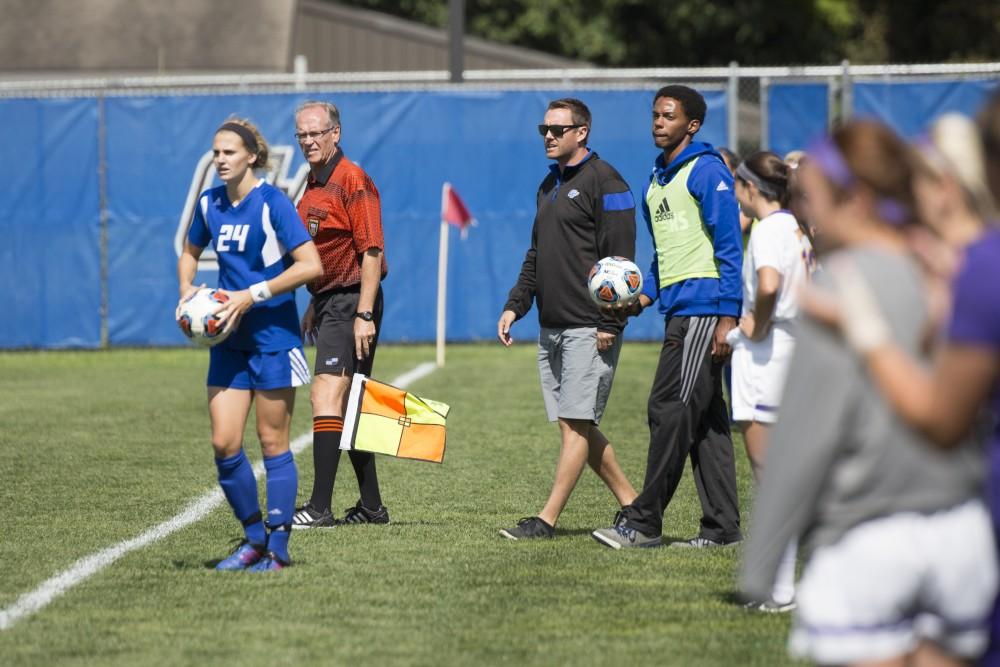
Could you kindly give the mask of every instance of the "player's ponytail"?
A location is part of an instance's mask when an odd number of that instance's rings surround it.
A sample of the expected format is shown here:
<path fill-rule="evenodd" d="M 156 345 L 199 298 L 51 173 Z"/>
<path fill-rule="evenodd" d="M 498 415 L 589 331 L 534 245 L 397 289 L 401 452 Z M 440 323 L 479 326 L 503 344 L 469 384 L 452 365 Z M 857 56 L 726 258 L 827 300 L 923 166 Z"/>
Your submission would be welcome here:
<path fill-rule="evenodd" d="M 993 94 L 981 111 L 978 117 L 978 124 L 983 148 L 986 178 L 993 197 L 993 209 L 1000 208 L 997 204 L 1000 200 L 1000 91 Z M 995 219 L 987 222 L 997 223 Z"/>

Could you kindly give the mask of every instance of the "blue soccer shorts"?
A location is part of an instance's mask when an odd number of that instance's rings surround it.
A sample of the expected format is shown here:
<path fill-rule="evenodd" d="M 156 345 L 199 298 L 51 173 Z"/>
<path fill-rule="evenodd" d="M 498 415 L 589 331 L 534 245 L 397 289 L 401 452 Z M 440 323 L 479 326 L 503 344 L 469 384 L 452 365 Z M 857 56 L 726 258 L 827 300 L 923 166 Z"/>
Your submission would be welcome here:
<path fill-rule="evenodd" d="M 250 390 L 270 390 L 301 386 L 307 384 L 311 381 L 308 363 L 301 347 L 272 352 L 233 349 L 223 344 L 210 348 L 210 360 L 207 381 L 208 386 Z"/>

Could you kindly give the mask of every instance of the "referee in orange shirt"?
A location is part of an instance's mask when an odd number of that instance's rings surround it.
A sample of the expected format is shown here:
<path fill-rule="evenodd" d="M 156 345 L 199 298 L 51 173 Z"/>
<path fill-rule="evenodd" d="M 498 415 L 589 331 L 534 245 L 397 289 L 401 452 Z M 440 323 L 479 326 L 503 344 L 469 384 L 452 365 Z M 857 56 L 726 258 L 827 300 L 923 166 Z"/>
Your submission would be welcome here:
<path fill-rule="evenodd" d="M 358 480 L 361 497 L 355 506 L 348 509 L 342 519 L 335 518 L 331 510 L 332 495 L 339 462 L 343 419 L 353 373 L 371 374 L 384 306 L 380 281 L 387 275 L 379 193 L 370 177 L 339 150 L 341 131 L 339 110 L 332 103 L 310 100 L 299 107 L 295 113 L 296 137 L 311 171 L 303 196 L 296 207 L 319 252 L 324 271 L 321 277 L 307 286 L 313 298 L 302 319 L 303 337 L 316 343 L 316 356 L 311 396 L 314 426 L 313 453 L 315 473 L 311 499 L 296 511 L 293 521 L 294 528 L 328 527 L 348 523 L 389 523 L 388 510 L 382 505 L 373 453 L 354 451 L 348 452 Z"/>

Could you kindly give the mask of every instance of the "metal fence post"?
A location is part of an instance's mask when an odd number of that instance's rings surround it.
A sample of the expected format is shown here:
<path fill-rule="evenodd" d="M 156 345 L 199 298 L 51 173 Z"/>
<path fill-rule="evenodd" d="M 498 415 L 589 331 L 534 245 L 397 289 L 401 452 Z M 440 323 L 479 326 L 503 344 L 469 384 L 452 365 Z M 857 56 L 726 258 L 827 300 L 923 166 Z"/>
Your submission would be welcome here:
<path fill-rule="evenodd" d="M 770 150 L 769 121 L 769 95 L 770 77 L 764 76 L 759 78 L 760 94 L 760 100 L 759 104 L 760 112 L 760 150 Z"/>
<path fill-rule="evenodd" d="M 97 126 L 98 158 L 99 233 L 99 259 L 100 305 L 99 309 L 100 325 L 100 348 L 105 349 L 109 348 L 109 253 L 108 248 L 109 238 L 109 217 L 107 205 L 107 165 L 105 95 L 100 93 L 97 97 L 98 128 Z"/>
<path fill-rule="evenodd" d="M 840 117 L 843 122 L 849 120 L 852 114 L 853 100 L 852 81 L 850 71 L 850 65 L 849 60 L 844 59 L 841 64 L 842 69 L 841 80 L 841 102 Z"/>
<path fill-rule="evenodd" d="M 465 13 L 464 0 L 450 0 L 449 5 L 449 60 L 450 80 L 454 83 L 462 83 L 464 72 L 464 33 Z"/>
<path fill-rule="evenodd" d="M 832 131 L 836 118 L 837 78 L 832 76 L 827 78 L 827 132 Z"/>
<path fill-rule="evenodd" d="M 727 145 L 738 154 L 739 150 L 739 108 L 740 104 L 739 95 L 739 64 L 735 61 L 730 61 L 727 85 Z"/>

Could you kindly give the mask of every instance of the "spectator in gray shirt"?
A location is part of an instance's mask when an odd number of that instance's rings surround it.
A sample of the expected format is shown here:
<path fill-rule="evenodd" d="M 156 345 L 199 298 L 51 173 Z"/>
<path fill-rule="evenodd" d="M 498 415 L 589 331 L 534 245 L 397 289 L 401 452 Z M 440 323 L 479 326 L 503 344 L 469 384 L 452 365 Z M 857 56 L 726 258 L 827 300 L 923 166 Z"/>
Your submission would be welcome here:
<path fill-rule="evenodd" d="M 947 453 L 934 449 L 891 410 L 863 368 L 860 358 L 839 335 L 812 319 L 803 318 L 778 419 L 769 445 L 739 583 L 745 596 L 758 600 L 769 594 L 784 546 L 800 535 L 810 555 L 798 589 L 798 607 L 790 643 L 792 654 L 823 664 L 849 664 L 931 657 L 943 665 L 975 659 L 985 649 L 987 622 L 996 585 L 995 549 L 988 516 L 980 498 L 984 459 L 981 448 L 971 443 Z M 848 124 L 811 149 L 801 177 L 812 215 L 829 252 L 815 283 L 820 293 L 844 289 L 861 281 L 879 289 L 873 295 L 897 344 L 913 357 L 920 358 L 928 310 L 919 269 L 907 254 L 902 229 L 912 220 L 912 158 L 907 147 L 887 127 L 864 121 Z"/>

